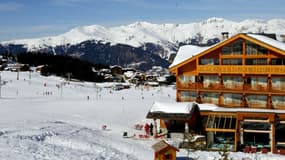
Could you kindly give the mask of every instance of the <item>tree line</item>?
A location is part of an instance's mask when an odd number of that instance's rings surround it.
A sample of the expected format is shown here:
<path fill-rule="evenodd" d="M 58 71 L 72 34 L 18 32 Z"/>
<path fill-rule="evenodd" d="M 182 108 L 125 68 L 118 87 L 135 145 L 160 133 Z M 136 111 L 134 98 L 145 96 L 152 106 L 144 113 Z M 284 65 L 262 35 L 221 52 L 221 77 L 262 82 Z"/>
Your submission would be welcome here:
<path fill-rule="evenodd" d="M 83 81 L 100 82 L 104 81 L 104 76 L 99 74 L 93 71 L 104 68 L 109 68 L 108 66 L 100 64 L 96 64 L 89 62 L 81 60 L 78 58 L 62 55 L 56 55 L 41 53 L 29 52 L 27 53 L 17 54 L 15 57 L 16 61 L 20 63 L 27 64 L 31 66 L 38 66 L 43 65 L 42 69 L 41 70 L 41 74 L 45 76 L 54 75 L 64 77 L 66 78 L 70 76 L 71 78 Z"/>

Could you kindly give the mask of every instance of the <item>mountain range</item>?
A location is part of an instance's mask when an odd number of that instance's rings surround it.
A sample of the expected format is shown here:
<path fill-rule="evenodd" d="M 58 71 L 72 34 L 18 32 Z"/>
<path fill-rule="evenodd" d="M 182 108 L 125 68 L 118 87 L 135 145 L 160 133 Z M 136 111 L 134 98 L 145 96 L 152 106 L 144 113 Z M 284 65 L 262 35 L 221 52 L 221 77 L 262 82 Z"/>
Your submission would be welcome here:
<path fill-rule="evenodd" d="M 228 20 L 221 18 L 210 18 L 200 22 L 181 24 L 157 24 L 146 22 L 136 22 L 130 25 L 113 27 L 107 27 L 96 25 L 85 26 L 77 27 L 65 33 L 55 36 L 31 39 L 24 39 L 8 41 L 4 41 L 0 43 L 0 53 L 13 53 L 36 52 L 42 52 L 54 54 L 64 54 L 74 56 L 96 63 L 100 63 L 110 65 L 116 65 L 129 66 L 137 68 L 144 69 L 157 65 L 167 67 L 180 46 L 185 44 L 202 45 L 211 45 L 220 42 L 221 38 L 221 32 L 229 32 L 230 36 L 239 33 L 275 33 L 278 40 L 281 40 L 280 35 L 285 34 L 285 19 L 260 20 L 250 19 L 238 22 Z"/>

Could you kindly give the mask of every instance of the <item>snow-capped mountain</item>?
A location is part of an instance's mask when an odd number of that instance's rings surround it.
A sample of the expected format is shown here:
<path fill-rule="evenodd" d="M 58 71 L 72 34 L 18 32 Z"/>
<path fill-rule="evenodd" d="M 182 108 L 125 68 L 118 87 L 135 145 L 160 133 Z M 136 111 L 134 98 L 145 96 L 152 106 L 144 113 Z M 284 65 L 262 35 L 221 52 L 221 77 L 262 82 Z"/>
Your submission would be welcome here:
<path fill-rule="evenodd" d="M 239 22 L 230 21 L 220 18 L 211 18 L 204 21 L 196 23 L 180 24 L 155 24 L 147 22 L 137 22 L 126 26 L 112 27 L 107 28 L 107 27 L 96 25 L 78 27 L 58 36 L 30 39 L 25 39 L 2 42 L 2 44 L 7 44 L 11 43 L 16 44 L 25 44 L 30 49 L 35 49 L 48 46 L 54 47 L 60 45 L 70 44 L 72 45 L 80 43 L 87 40 L 95 40 L 105 42 L 111 42 L 111 44 L 117 44 L 117 43 L 130 45 L 136 47 L 138 47 L 146 43 L 150 43 L 159 44 L 165 46 L 169 43 L 183 42 L 194 38 L 200 34 L 203 38 L 203 42 L 205 42 L 209 39 L 215 38 L 219 38 L 221 32 L 226 31 L 233 35 L 234 34 L 243 32 L 248 33 L 248 32 L 259 33 L 268 33 L 285 34 L 285 19 L 259 20 L 246 20 Z"/>
<path fill-rule="evenodd" d="M 211 18 L 200 22 L 184 24 L 155 24 L 147 22 L 138 22 L 125 26 L 111 27 L 107 27 L 96 25 L 78 27 L 60 35 L 33 39 L 25 39 L 2 42 L 2 49 L 0 45 L 0 52 L 8 48 L 15 52 L 24 48 L 28 51 L 36 51 L 47 52 L 57 54 L 68 54 L 80 57 L 84 56 L 89 58 L 92 57 L 91 53 L 87 56 L 86 45 L 87 40 L 89 51 L 93 53 L 98 51 L 91 48 L 90 43 L 93 43 L 93 47 L 98 48 L 97 44 L 100 43 L 100 52 L 107 52 L 106 48 L 120 45 L 132 47 L 132 49 L 128 49 L 129 52 L 139 48 L 140 53 L 144 52 L 152 53 L 158 55 L 164 59 L 169 59 L 171 53 L 176 53 L 180 45 L 185 44 L 202 44 L 211 45 L 218 42 L 221 38 L 221 32 L 229 32 L 230 36 L 239 33 L 275 33 L 279 39 L 278 35 L 285 34 L 285 19 L 259 20 L 248 19 L 240 22 L 236 22 L 220 18 Z M 117 50 L 122 48 L 121 46 L 114 49 Z M 125 50 L 121 50 L 122 54 L 126 52 Z M 147 44 L 152 46 L 151 48 L 147 47 Z M 17 48 L 15 51 L 15 45 Z M 102 50 L 103 47 L 106 50 Z M 141 63 L 141 59 L 140 62 L 135 63 Z"/>

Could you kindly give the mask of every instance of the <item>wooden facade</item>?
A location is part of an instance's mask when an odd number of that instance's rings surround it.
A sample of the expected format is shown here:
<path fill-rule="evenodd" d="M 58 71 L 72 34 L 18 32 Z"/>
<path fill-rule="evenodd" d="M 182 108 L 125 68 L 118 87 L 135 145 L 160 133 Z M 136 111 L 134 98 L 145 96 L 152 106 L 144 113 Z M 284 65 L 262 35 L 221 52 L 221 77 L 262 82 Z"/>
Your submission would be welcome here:
<path fill-rule="evenodd" d="M 151 147 L 154 149 L 155 153 L 154 154 L 154 160 L 176 160 L 176 152 L 180 150 L 175 147 L 167 143 L 166 141 L 162 140 L 158 142 Z"/>
<path fill-rule="evenodd" d="M 176 86 L 177 94 L 176 98 L 178 102 L 195 101 L 199 103 L 211 103 L 224 108 L 233 109 L 225 112 L 217 111 L 200 111 L 202 116 L 204 116 L 204 126 L 207 133 L 208 146 L 219 137 L 214 135 L 226 135 L 227 139 L 220 140 L 219 142 L 227 141 L 227 147 L 233 150 L 238 150 L 241 145 L 259 145 L 268 148 L 272 151 L 280 144 L 284 144 L 285 138 L 276 138 L 276 135 L 281 135 L 285 133 L 285 57 L 284 43 L 280 48 L 278 44 L 282 43 L 272 39 L 268 41 L 268 38 L 264 36 L 258 39 L 253 36 L 245 34 L 237 34 L 190 58 L 170 67 L 170 71 L 176 75 Z M 265 136 L 268 140 L 268 143 L 261 138 Z M 263 111 L 257 112 L 258 108 Z M 215 149 L 215 147 L 208 147 Z M 221 146 L 216 148 L 222 148 Z"/>

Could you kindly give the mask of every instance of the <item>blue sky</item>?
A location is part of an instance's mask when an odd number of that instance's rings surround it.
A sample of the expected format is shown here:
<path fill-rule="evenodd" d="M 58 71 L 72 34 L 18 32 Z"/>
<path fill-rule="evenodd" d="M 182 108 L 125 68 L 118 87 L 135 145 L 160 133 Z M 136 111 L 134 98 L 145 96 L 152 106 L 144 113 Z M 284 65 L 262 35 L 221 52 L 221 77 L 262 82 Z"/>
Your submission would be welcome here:
<path fill-rule="evenodd" d="M 89 25 L 96 24 L 111 27 L 109 26 L 126 25 L 138 21 L 146 21 L 154 23 L 181 23 L 198 22 L 213 17 L 219 17 L 235 21 L 240 21 L 246 19 L 265 19 L 280 18 L 285 19 L 285 0 L 0 0 L 0 41 L 27 38 L 32 38 L 57 35 L 65 32 L 77 26 Z"/>

